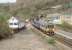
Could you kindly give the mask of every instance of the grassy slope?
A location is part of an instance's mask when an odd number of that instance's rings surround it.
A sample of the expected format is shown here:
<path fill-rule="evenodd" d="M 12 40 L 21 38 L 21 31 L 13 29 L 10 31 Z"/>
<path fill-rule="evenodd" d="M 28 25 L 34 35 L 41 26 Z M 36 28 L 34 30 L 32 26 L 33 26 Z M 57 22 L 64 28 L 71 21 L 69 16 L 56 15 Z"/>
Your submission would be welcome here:
<path fill-rule="evenodd" d="M 11 15 L 8 10 L 8 8 L 1 6 L 0 9 L 0 39 L 8 37 L 11 35 L 10 30 L 8 27 L 7 22 L 7 21 Z"/>
<path fill-rule="evenodd" d="M 70 32 L 72 32 L 72 25 L 69 24 L 65 22 L 64 22 L 60 25 L 58 25 L 59 27 L 65 31 Z"/>

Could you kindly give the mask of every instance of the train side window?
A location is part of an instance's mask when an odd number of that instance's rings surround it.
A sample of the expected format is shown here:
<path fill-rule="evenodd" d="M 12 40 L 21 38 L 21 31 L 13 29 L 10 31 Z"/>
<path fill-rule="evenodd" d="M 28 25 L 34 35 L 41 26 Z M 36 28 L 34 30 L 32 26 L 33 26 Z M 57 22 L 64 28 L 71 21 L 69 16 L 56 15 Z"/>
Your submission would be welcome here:
<path fill-rule="evenodd" d="M 18 25 L 18 23 L 14 23 L 14 25 Z"/>
<path fill-rule="evenodd" d="M 49 27 L 54 28 L 54 25 L 52 25 Z"/>
<path fill-rule="evenodd" d="M 48 28 L 50 28 L 50 25 L 48 25 Z"/>
<path fill-rule="evenodd" d="M 53 25 L 48 25 L 48 28 L 53 28 Z"/>
<path fill-rule="evenodd" d="M 13 23 L 10 23 L 10 25 L 13 25 Z"/>
<path fill-rule="evenodd" d="M 47 26 L 44 27 L 47 29 Z"/>

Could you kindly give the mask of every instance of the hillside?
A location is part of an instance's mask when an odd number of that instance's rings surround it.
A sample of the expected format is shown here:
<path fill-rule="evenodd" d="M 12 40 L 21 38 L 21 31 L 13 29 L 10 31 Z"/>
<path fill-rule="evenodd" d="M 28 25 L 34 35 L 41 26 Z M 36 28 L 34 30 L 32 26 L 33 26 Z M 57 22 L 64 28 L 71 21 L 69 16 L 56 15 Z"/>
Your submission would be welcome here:
<path fill-rule="evenodd" d="M 44 13 L 42 14 L 55 13 L 71 13 L 72 11 L 72 3 L 71 5 L 72 1 L 72 0 L 16 0 L 18 1 L 14 4 L 6 4 L 9 6 L 6 6 L 10 9 L 8 10 L 12 15 L 23 16 L 21 17 L 26 17 L 26 18 L 30 16 L 39 14 Z M 4 7 L 4 9 L 5 9 L 5 8 Z"/>
<path fill-rule="evenodd" d="M 25 10 L 23 9 L 27 10 L 28 8 L 28 11 L 32 11 L 32 13 L 35 12 L 33 13 L 37 13 L 40 12 L 38 13 L 44 12 L 49 13 L 62 12 L 66 11 L 67 10 L 71 9 L 72 5 L 71 4 L 72 0 L 17 0 L 16 5 L 16 9 L 20 9 L 23 10 L 21 9 Z"/>

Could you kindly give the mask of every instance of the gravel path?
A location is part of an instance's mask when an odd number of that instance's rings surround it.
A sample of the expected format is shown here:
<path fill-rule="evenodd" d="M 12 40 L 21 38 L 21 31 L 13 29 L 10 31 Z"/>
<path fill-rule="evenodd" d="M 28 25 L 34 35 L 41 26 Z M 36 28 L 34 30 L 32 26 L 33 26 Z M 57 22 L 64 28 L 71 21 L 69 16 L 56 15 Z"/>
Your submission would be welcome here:
<path fill-rule="evenodd" d="M 21 31 L 20 33 L 13 35 L 15 36 L 11 39 L 7 39 L 2 41 L 0 41 L 0 50 L 48 50 L 48 45 L 41 40 L 39 39 L 41 38 L 32 32 L 28 30 L 23 30 L 25 31 Z"/>

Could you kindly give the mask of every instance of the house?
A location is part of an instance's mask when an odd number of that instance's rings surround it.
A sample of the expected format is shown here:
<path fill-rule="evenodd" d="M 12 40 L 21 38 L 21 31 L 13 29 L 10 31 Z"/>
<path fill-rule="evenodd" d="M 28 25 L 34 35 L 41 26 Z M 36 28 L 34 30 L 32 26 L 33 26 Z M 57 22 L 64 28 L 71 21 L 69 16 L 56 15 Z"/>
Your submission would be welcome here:
<path fill-rule="evenodd" d="M 64 21 L 70 24 L 72 24 L 72 15 L 59 15 L 61 16 L 57 16 L 53 17 L 53 22 L 57 24 L 62 24 L 63 22 Z"/>
<path fill-rule="evenodd" d="M 72 24 L 72 15 L 62 15 L 61 18 L 61 20 L 66 22 L 70 24 Z"/>
<path fill-rule="evenodd" d="M 48 17 L 49 20 L 50 18 L 50 22 L 56 24 L 61 24 L 62 22 L 62 18 L 61 14 L 56 13 L 54 14 L 50 14 L 46 17 Z"/>
<path fill-rule="evenodd" d="M 48 15 L 48 19 L 51 19 L 52 23 L 57 24 L 62 24 L 63 22 L 64 21 L 70 24 L 72 24 L 72 15 L 68 14 L 61 14 L 55 13 L 57 14 L 52 14 Z"/>

